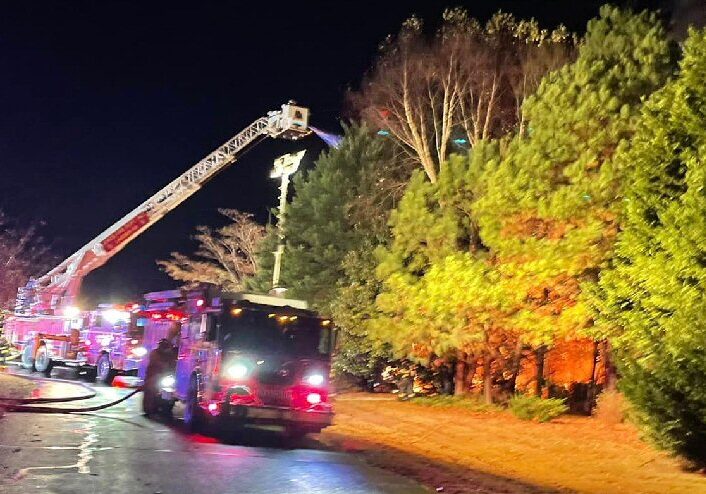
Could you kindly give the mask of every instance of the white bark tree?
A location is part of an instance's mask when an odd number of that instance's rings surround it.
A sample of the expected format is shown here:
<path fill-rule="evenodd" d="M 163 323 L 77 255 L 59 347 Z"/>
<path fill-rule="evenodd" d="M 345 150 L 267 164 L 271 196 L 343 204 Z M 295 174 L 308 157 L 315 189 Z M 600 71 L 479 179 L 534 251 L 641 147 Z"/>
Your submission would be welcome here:
<path fill-rule="evenodd" d="M 420 19 L 413 17 L 406 21 L 397 37 L 388 37 L 381 47 L 381 54 L 373 69 L 364 79 L 359 91 L 350 95 L 353 106 L 371 126 L 389 134 L 400 146 L 407 158 L 422 167 L 431 182 L 435 182 L 440 164 L 447 160 L 455 140 L 473 148 L 479 141 L 499 137 L 518 126 L 523 131 L 522 101 L 537 88 L 543 75 L 567 62 L 572 56 L 575 40 L 562 26 L 552 31 L 541 29 L 535 20 L 517 20 L 510 14 L 498 12 L 483 26 L 463 9 L 455 8 L 444 11 L 442 26 L 431 40 L 424 36 Z"/>

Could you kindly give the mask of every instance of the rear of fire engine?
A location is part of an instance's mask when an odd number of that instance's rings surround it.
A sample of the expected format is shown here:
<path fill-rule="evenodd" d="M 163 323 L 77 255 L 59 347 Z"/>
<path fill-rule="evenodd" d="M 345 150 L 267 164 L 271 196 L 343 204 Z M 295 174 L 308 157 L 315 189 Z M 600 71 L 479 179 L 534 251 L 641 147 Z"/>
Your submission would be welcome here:
<path fill-rule="evenodd" d="M 333 409 L 329 399 L 330 354 L 333 348 L 333 327 L 331 321 L 320 317 L 308 309 L 304 301 L 249 294 L 230 294 L 209 298 L 200 293 L 191 293 L 186 304 L 187 315 L 181 327 L 174 375 L 168 375 L 159 380 L 163 399 L 175 398 L 184 402 L 184 420 L 189 429 L 198 430 L 209 424 L 217 432 L 249 426 L 281 426 L 290 438 L 317 432 L 332 423 Z M 147 375 L 146 381 L 156 382 Z"/>

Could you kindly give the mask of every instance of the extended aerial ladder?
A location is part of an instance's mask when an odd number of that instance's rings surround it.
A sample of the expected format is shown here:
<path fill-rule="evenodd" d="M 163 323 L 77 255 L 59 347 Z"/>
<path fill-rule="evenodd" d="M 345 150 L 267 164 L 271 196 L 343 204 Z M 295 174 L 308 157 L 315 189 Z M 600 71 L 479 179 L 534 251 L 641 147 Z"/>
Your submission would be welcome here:
<path fill-rule="evenodd" d="M 44 275 L 29 282 L 27 286 L 19 289 L 14 319 L 60 316 L 69 316 L 67 309 L 72 306 L 78 296 L 82 280 L 88 273 L 101 266 L 143 232 L 192 195 L 218 173 L 234 162 L 246 147 L 263 137 L 283 138 L 295 140 L 309 134 L 308 119 L 309 110 L 292 101 L 281 106 L 280 110 L 268 112 L 267 116 L 259 118 L 112 225 Z"/>

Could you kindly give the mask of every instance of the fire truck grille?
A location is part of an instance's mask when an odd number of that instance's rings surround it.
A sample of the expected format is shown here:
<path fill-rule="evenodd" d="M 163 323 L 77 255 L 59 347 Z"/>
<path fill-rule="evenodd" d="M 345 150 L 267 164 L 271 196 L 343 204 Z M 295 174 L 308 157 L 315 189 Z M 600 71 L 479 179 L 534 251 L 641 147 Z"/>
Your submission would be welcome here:
<path fill-rule="evenodd" d="M 276 385 L 283 386 L 290 385 L 294 383 L 294 372 L 292 371 L 283 372 L 279 371 L 275 372 L 269 371 L 260 371 L 257 376 L 258 381 L 266 385 Z"/>
<path fill-rule="evenodd" d="M 268 386 L 266 385 L 259 388 L 259 398 L 265 405 L 278 406 L 288 406 L 291 402 L 291 393 L 289 390 L 276 386 Z"/>

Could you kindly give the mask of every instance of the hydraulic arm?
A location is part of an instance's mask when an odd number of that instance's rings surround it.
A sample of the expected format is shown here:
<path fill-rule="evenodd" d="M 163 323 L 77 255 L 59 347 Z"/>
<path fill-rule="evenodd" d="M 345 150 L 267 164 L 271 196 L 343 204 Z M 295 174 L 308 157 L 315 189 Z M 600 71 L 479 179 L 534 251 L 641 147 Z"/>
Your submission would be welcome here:
<path fill-rule="evenodd" d="M 29 282 L 27 286 L 19 289 L 15 313 L 19 316 L 38 314 L 53 314 L 63 307 L 69 307 L 78 295 L 83 277 L 104 264 L 131 241 L 196 192 L 210 179 L 235 161 L 243 150 L 263 137 L 285 138 L 295 140 L 308 134 L 308 109 L 296 106 L 294 102 L 289 102 L 276 111 L 268 112 L 267 116 L 259 118 L 112 225 L 44 275 Z"/>

